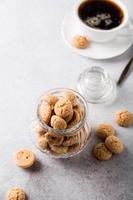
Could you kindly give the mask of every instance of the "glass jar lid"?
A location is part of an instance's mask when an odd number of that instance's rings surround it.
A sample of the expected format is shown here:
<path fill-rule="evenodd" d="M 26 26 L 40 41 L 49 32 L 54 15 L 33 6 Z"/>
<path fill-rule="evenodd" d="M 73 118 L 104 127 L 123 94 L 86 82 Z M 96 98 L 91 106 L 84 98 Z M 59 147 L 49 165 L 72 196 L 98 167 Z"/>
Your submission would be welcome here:
<path fill-rule="evenodd" d="M 88 68 L 81 73 L 78 79 L 77 84 L 77 88 L 80 93 L 84 96 L 87 102 L 92 103 L 102 103 L 111 102 L 115 99 L 116 95 L 116 84 L 115 82 L 104 69 L 100 67 L 94 66 L 95 67 Z"/>

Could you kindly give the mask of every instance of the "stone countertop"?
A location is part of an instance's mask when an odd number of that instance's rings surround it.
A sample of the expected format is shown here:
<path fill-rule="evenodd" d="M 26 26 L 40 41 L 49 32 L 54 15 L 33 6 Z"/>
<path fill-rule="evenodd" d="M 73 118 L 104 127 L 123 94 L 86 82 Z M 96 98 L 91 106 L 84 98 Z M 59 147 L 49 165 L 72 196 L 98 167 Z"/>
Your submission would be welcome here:
<path fill-rule="evenodd" d="M 18 186 L 23 188 L 26 192 L 29 200 L 110 200 L 133 200 L 133 128 L 119 128 L 113 121 L 113 115 L 115 111 L 123 108 L 127 108 L 133 113 L 133 74 L 131 74 L 122 87 L 118 88 L 118 96 L 114 104 L 109 106 L 88 104 L 93 128 L 101 122 L 105 121 L 111 123 L 116 128 L 118 136 L 120 136 L 125 146 L 125 151 L 120 156 L 114 156 L 109 162 L 98 162 L 91 154 L 92 145 L 97 142 L 94 134 L 86 149 L 79 155 L 71 159 L 59 160 L 55 160 L 48 157 L 35 148 L 31 141 L 29 134 L 32 115 L 36 100 L 42 92 L 55 87 L 66 87 L 75 88 L 76 80 L 80 72 L 89 66 L 96 65 L 106 68 L 111 75 L 116 81 L 120 73 L 128 61 L 133 52 L 132 48 L 119 57 L 113 59 L 102 61 L 87 59 L 78 56 L 65 46 L 60 34 L 60 29 L 64 15 L 72 9 L 72 6 L 76 0 L 69 1 L 57 0 L 11 0 L 0 0 L 0 95 L 0 183 L 0 199 L 3 200 L 8 189 L 13 186 Z M 31 149 L 36 155 L 38 160 L 35 166 L 29 170 L 23 170 L 17 167 L 13 161 L 13 156 L 15 152 L 23 147 Z M 127 6 L 131 17 L 133 18 L 132 10 L 133 4 L 131 0 L 123 0 Z"/>

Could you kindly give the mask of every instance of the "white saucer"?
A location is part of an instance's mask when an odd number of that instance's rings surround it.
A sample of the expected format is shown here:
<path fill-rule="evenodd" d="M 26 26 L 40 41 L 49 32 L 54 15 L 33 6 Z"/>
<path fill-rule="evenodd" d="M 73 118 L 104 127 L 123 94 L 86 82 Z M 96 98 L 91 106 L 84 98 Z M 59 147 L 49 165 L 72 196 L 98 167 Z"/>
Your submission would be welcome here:
<path fill-rule="evenodd" d="M 74 35 L 76 35 L 80 34 L 80 28 L 76 23 L 72 14 L 72 13 L 68 15 L 67 15 L 64 20 L 61 31 L 63 38 L 66 44 L 74 51 L 78 54 L 85 57 L 96 59 L 107 59 L 112 58 L 118 56 L 122 54 L 131 47 L 131 46 L 133 42 L 133 38 L 129 36 L 127 37 L 123 36 L 119 36 L 113 40 L 112 40 L 108 42 L 102 43 L 90 42 L 90 44 L 88 48 L 84 49 L 78 49 L 72 46 L 71 41 Z"/>

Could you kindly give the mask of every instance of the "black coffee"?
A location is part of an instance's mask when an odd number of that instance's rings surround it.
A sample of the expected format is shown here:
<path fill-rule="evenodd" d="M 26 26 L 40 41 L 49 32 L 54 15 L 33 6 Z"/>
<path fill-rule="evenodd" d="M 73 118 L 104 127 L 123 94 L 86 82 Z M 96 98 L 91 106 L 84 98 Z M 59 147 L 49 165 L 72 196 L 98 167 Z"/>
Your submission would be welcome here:
<path fill-rule="evenodd" d="M 81 4 L 78 10 L 78 12 L 79 16 L 84 23 L 93 28 L 101 29 L 105 30 L 109 30 L 114 28 L 118 26 L 122 23 L 124 16 L 124 14 L 121 8 L 116 4 L 110 0 L 87 0 Z"/>

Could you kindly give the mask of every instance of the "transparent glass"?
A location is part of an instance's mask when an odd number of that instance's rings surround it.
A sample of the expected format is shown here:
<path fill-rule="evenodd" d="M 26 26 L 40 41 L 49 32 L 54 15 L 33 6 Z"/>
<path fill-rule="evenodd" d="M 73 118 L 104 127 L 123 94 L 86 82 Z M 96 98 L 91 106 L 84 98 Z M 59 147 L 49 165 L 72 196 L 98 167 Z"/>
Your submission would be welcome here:
<path fill-rule="evenodd" d="M 80 74 L 80 75 L 77 82 L 77 87 L 78 91 L 82 94 L 89 103 L 111 103 L 115 100 L 116 96 L 116 84 L 114 80 L 110 77 L 106 70 L 100 67 L 94 67 L 88 68 Z"/>
<path fill-rule="evenodd" d="M 91 126 L 90 119 L 88 115 L 88 108 L 86 100 L 77 92 L 73 90 L 65 88 L 58 88 L 49 91 L 43 94 L 39 99 L 37 103 L 33 119 L 32 120 L 32 125 L 31 138 L 33 142 L 39 150 L 46 154 L 55 158 L 66 158 L 74 156 L 81 152 L 84 149 L 88 142 L 90 138 L 91 134 Z M 70 91 L 74 93 L 77 98 L 78 102 L 81 107 L 82 111 L 82 117 L 80 121 L 76 125 L 71 128 L 63 129 L 64 130 L 54 129 L 52 128 L 43 122 L 39 116 L 38 112 L 43 96 L 48 95 L 54 95 L 62 99 L 62 95 L 64 91 Z M 47 148 L 43 149 L 38 145 L 38 134 L 36 126 L 37 127 L 41 127 L 41 129 L 43 129 L 45 133 L 49 133 L 55 135 L 48 141 L 48 145 Z"/>

